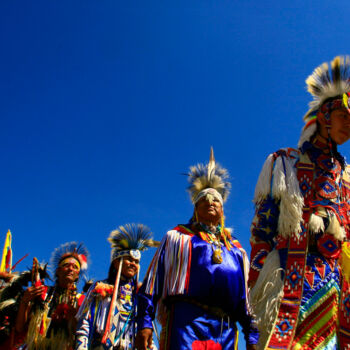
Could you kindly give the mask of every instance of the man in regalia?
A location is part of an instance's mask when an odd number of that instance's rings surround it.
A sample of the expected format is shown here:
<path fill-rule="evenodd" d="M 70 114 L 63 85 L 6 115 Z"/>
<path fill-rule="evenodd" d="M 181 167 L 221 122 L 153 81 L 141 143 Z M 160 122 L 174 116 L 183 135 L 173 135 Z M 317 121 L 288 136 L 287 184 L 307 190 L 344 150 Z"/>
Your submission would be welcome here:
<path fill-rule="evenodd" d="M 256 187 L 254 201 L 257 209 L 252 225 L 251 246 L 251 267 L 249 281 L 251 288 L 252 306 L 257 318 L 260 334 L 259 349 L 350 349 L 350 306 L 349 263 L 350 175 L 344 158 L 338 151 L 338 147 L 350 139 L 350 57 L 336 57 L 330 64 L 325 63 L 315 69 L 306 81 L 308 91 L 314 96 L 309 110 L 304 117 L 305 123 L 297 148 L 285 148 L 271 154 L 265 162 Z"/>
<path fill-rule="evenodd" d="M 135 321 L 136 309 L 136 295 L 138 284 L 138 274 L 140 265 L 141 251 L 145 250 L 147 247 L 156 246 L 158 242 L 153 241 L 150 230 L 147 226 L 140 224 L 126 224 L 113 231 L 108 239 L 112 246 L 111 261 L 108 277 L 106 280 L 96 282 L 90 287 L 85 300 L 77 316 L 78 322 L 76 350 L 123 350 L 134 349 L 134 344 L 136 329 Z"/>
<path fill-rule="evenodd" d="M 238 334 L 236 325 L 237 321 L 241 324 L 248 349 L 254 349 L 258 338 L 257 331 L 254 326 L 247 299 L 246 273 L 250 266 L 245 252 L 230 230 L 224 226 L 223 204 L 229 193 L 228 172 L 215 162 L 212 150 L 208 165 L 199 164 L 190 168 L 189 179 L 190 185 L 189 190 L 194 207 L 194 214 L 187 224 L 177 226 L 166 234 L 152 261 L 139 293 L 138 316 L 138 332 L 136 346 L 137 350 L 147 350 L 152 342 L 152 322 L 157 311 L 157 318 L 162 326 L 160 349 L 175 350 L 223 349 L 228 350 L 237 349 Z"/>
<path fill-rule="evenodd" d="M 34 261 L 32 273 L 32 286 L 27 288 L 20 300 L 18 312 L 15 326 L 16 336 L 15 342 L 20 339 L 21 334 L 26 334 L 24 343 L 25 349 L 34 350 L 40 349 L 45 350 L 70 350 L 74 349 L 76 325 L 75 315 L 84 298 L 81 294 L 77 293 L 76 281 L 86 273 L 88 258 L 88 252 L 84 245 L 74 242 L 70 242 L 62 245 L 55 250 L 51 257 L 50 264 L 56 278 L 55 285 L 51 287 L 47 287 L 40 278 L 36 258 Z"/>

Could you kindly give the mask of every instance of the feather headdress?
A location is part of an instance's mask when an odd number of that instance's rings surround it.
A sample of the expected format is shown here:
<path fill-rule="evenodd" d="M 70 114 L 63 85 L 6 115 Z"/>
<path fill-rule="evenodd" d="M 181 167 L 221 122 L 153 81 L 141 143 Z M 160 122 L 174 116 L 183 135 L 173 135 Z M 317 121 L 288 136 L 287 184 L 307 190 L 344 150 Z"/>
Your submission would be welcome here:
<path fill-rule="evenodd" d="M 146 225 L 140 224 L 131 223 L 123 226 L 119 226 L 117 229 L 112 231 L 108 239 L 111 244 L 112 251 L 111 252 L 111 261 L 117 258 L 124 256 L 131 256 L 135 259 L 139 259 L 142 257 L 140 252 L 145 250 L 149 247 L 157 247 L 159 244 L 159 242 L 153 240 L 151 231 Z"/>
<path fill-rule="evenodd" d="M 306 86 L 308 91 L 313 96 L 313 100 L 309 104 L 309 109 L 304 118 L 305 124 L 298 145 L 300 148 L 304 142 L 309 140 L 317 130 L 316 119 L 317 114 L 321 112 L 329 119 L 329 114 L 332 109 L 341 107 L 342 106 L 349 108 L 349 103 L 348 94 L 350 91 L 350 56 L 336 56 L 331 63 L 325 62 L 315 69 L 311 75 L 306 80 Z M 327 101 L 330 101 L 328 105 Z"/>
<path fill-rule="evenodd" d="M 210 189 L 214 189 L 221 197 L 221 202 L 225 202 L 229 194 L 231 186 L 230 182 L 228 180 L 229 176 L 228 171 L 215 162 L 213 147 L 212 149 L 211 147 L 209 163 L 206 165 L 202 164 L 198 164 L 190 167 L 190 171 L 188 175 L 189 176 L 188 180 L 190 184 L 188 188 L 191 198 L 193 204 L 196 204 L 201 197 L 205 190 Z"/>
<path fill-rule="evenodd" d="M 55 249 L 51 256 L 50 263 L 50 267 L 54 275 L 56 271 L 63 259 L 70 257 L 74 258 L 79 262 L 80 266 L 80 271 L 79 278 L 86 275 L 89 259 L 89 253 L 87 249 L 83 243 L 72 242 L 68 242 L 63 244 Z"/>

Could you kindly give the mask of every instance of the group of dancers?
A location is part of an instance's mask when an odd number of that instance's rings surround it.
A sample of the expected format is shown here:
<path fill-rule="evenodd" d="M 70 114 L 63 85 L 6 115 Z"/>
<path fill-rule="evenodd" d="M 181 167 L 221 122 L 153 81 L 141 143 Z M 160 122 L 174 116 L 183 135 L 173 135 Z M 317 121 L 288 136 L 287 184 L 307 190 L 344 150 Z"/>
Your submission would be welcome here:
<path fill-rule="evenodd" d="M 238 337 L 237 321 L 243 331 L 247 350 L 262 349 L 350 349 L 350 170 L 337 147 L 350 140 L 350 56 L 337 56 L 332 62 L 321 64 L 306 80 L 307 87 L 313 98 L 304 119 L 305 123 L 297 147 L 280 149 L 267 157 L 256 185 L 254 198 L 255 212 L 251 227 L 251 254 L 249 258 L 231 230 L 225 226 L 224 205 L 231 188 L 228 171 L 217 163 L 211 150 L 209 162 L 190 167 L 188 188 L 193 206 L 193 215 L 185 224 L 179 224 L 165 234 L 161 242 L 154 241 L 150 229 L 143 224 L 126 224 L 111 232 L 109 239 L 112 249 L 110 267 L 106 279 L 88 283 L 81 292 L 77 292 L 76 283 L 86 272 L 89 259 L 87 250 L 82 243 L 66 243 L 54 251 L 51 260 L 55 281 L 53 286 L 48 287 L 45 282 L 47 276 L 46 267 L 34 260 L 32 270 L 19 274 L 3 273 L 3 286 L 0 292 L 0 349 L 52 349 L 69 350 L 102 349 L 219 350 L 237 349 Z M 139 281 L 138 274 L 142 250 L 151 247 L 157 248 L 143 281 Z M 155 318 L 162 328 L 160 334 L 156 333 Z"/>

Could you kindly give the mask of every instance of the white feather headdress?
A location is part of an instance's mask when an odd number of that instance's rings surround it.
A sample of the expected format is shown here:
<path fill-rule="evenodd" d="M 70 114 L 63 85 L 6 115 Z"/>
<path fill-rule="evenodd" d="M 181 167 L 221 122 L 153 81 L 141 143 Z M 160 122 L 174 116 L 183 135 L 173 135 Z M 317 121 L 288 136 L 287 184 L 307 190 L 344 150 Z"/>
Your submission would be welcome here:
<path fill-rule="evenodd" d="M 304 118 L 305 124 L 298 145 L 300 148 L 304 142 L 309 140 L 317 130 L 316 121 L 316 114 L 326 100 L 337 97 L 341 98 L 343 94 L 350 91 L 350 56 L 337 56 L 329 63 L 325 62 L 315 69 L 311 75 L 306 80 L 306 86 L 308 91 L 313 96 L 313 100 L 309 104 L 309 109 Z"/>
<path fill-rule="evenodd" d="M 189 176 L 188 180 L 190 184 L 188 188 L 191 198 L 193 204 L 195 204 L 201 191 L 205 190 L 210 188 L 215 190 L 221 195 L 223 202 L 225 202 L 229 194 L 231 186 L 230 182 L 228 180 L 229 176 L 228 171 L 215 162 L 213 148 L 211 148 L 209 163 L 206 165 L 202 164 L 198 164 L 190 167 L 190 171 L 188 175 Z"/>

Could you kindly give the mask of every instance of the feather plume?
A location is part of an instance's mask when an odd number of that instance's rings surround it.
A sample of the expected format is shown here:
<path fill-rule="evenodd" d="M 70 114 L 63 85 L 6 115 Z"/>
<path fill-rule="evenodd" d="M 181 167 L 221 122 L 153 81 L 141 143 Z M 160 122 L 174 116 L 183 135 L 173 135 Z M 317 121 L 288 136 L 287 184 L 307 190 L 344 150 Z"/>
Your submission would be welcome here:
<path fill-rule="evenodd" d="M 313 72 L 306 80 L 306 87 L 308 92 L 313 96 L 313 100 L 309 104 L 309 109 L 304 117 L 305 125 L 303 129 L 298 144 L 300 148 L 305 141 L 309 141 L 316 131 L 316 122 L 312 123 L 312 120 L 325 101 L 342 95 L 350 91 L 350 56 L 336 56 L 330 64 L 326 62 L 317 67 Z"/>
<path fill-rule="evenodd" d="M 16 303 L 16 299 L 10 299 L 6 300 L 0 303 L 0 313 L 5 309 L 15 304 Z"/>
<path fill-rule="evenodd" d="M 214 154 L 212 146 L 210 152 L 210 157 L 208 165 L 208 180 L 210 179 L 211 175 L 215 170 L 215 161 Z"/>
<path fill-rule="evenodd" d="M 267 158 L 263 166 L 256 185 L 253 202 L 256 204 L 258 203 L 263 199 L 267 197 L 271 191 L 271 181 L 273 166 L 274 158 L 273 154 L 270 154 Z"/>
<path fill-rule="evenodd" d="M 188 188 L 191 198 L 192 202 L 194 203 L 197 196 L 201 191 L 207 188 L 213 188 L 220 193 L 224 201 L 226 200 L 229 194 L 231 186 L 230 182 L 228 180 L 229 176 L 228 171 L 215 162 L 214 153 L 213 148 L 211 148 L 209 161 L 207 165 L 202 164 L 198 164 L 190 167 L 190 171 L 188 175 L 189 176 L 188 180 L 190 184 Z"/>
<path fill-rule="evenodd" d="M 133 250 L 137 250 L 142 251 L 150 247 L 157 247 L 159 244 L 159 242 L 153 240 L 151 230 L 146 225 L 140 224 L 131 223 L 123 226 L 119 226 L 116 230 L 112 231 L 108 239 L 108 241 L 111 243 L 112 251 L 111 255 L 112 261 L 119 252 Z"/>
<path fill-rule="evenodd" d="M 313 97 L 313 100 L 309 104 L 310 109 L 303 119 L 307 119 L 311 112 L 318 110 L 327 99 L 342 95 L 342 94 L 350 91 L 350 56 L 336 56 L 330 64 L 324 63 L 317 67 L 310 76 L 306 79 L 307 89 Z"/>

